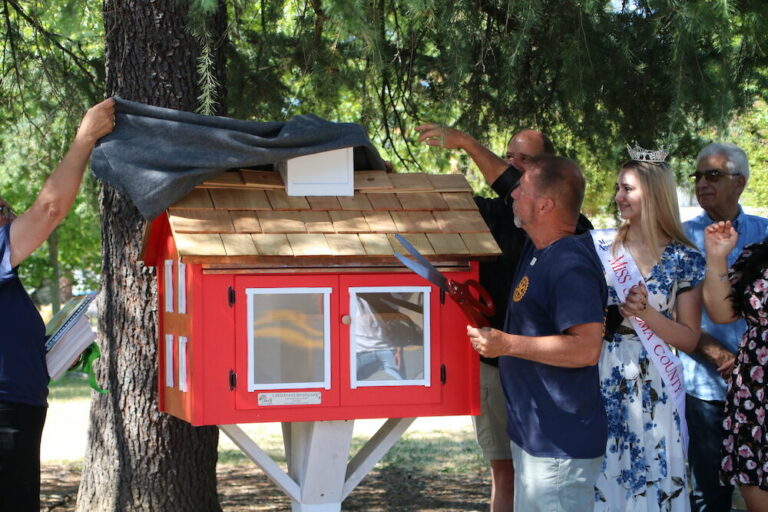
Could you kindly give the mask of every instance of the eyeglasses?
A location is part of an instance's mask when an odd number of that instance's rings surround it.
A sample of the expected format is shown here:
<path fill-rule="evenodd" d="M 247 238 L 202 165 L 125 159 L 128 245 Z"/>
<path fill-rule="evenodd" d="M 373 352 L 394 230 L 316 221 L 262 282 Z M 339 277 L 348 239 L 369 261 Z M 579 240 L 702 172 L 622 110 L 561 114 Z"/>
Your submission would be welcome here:
<path fill-rule="evenodd" d="M 16 214 L 14 212 L 13 210 L 10 206 L 6 205 L 0 205 L 0 216 L 7 218 L 5 219 L 9 219 Z"/>
<path fill-rule="evenodd" d="M 694 182 L 698 182 L 703 176 L 706 180 L 706 181 L 711 183 L 718 182 L 722 178 L 726 176 L 736 176 L 741 174 L 739 173 L 730 173 L 722 171 L 718 169 L 708 169 L 710 170 L 696 171 L 688 176 L 689 178 L 693 178 Z"/>

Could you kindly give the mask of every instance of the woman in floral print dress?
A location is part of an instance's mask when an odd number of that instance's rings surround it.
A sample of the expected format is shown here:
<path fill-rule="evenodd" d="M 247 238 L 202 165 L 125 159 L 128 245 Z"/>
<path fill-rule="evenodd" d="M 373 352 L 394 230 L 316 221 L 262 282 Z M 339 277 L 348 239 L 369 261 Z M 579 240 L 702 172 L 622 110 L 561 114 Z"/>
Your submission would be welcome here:
<path fill-rule="evenodd" d="M 638 335 L 631 326 L 629 317 L 639 317 L 662 339 L 675 348 L 689 352 L 695 348 L 700 335 L 701 283 L 704 276 L 704 257 L 685 236 L 679 220 L 673 172 L 663 163 L 629 161 L 623 166 L 617 180 L 616 202 L 623 222 L 618 230 L 613 245 L 620 244 L 631 254 L 645 282 L 633 287 L 622 305 L 609 279 L 609 306 L 618 304 L 620 327 L 605 341 L 599 365 L 601 386 L 609 424 L 608 441 L 601 474 L 596 484 L 595 511 L 690 511 L 687 485 L 684 448 L 679 416 L 672 392 L 668 389 L 656 364 L 651 359 Z"/>
<path fill-rule="evenodd" d="M 747 321 L 747 330 L 742 339 L 733 369 L 722 368 L 721 373 L 730 373 L 725 406 L 725 419 L 723 423 L 726 434 L 721 463 L 721 481 L 738 486 L 749 511 L 768 511 L 768 426 L 766 422 L 766 401 L 768 376 L 765 368 L 768 361 L 768 239 L 746 247 L 728 273 L 726 260 L 727 254 L 735 245 L 739 235 L 729 222 L 718 222 L 705 229 L 705 245 L 707 253 L 707 272 L 704 287 L 704 297 L 706 309 L 713 321 L 720 323 L 730 322 L 741 316 Z"/>

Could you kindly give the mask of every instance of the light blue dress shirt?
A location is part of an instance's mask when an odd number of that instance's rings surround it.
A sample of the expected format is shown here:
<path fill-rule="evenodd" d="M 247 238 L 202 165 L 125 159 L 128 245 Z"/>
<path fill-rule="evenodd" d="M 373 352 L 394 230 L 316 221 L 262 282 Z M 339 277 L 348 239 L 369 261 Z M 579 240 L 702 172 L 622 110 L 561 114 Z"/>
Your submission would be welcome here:
<path fill-rule="evenodd" d="M 688 355 L 681 352 L 680 357 L 683 363 L 686 388 L 686 392 L 702 400 L 711 400 L 724 401 L 727 383 L 718 373 L 715 366 L 698 354 Z M 739 235 L 737 245 L 728 255 L 727 264 L 731 267 L 746 245 L 759 242 L 768 237 L 768 219 L 746 214 L 739 206 L 739 212 L 733 224 Z M 715 338 L 727 349 L 735 354 L 747 324 L 742 320 L 726 324 L 714 324 L 705 311 L 702 311 L 701 329 Z M 704 229 L 714 222 L 705 211 L 698 216 L 683 224 L 686 234 L 699 249 L 704 253 Z"/>

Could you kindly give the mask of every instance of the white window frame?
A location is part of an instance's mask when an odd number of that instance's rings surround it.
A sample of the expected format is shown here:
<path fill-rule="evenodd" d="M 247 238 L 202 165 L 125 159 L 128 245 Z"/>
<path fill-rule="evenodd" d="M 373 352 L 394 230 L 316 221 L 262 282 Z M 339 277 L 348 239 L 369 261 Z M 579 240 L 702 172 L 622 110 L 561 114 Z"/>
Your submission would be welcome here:
<path fill-rule="evenodd" d="M 331 389 L 331 347 L 330 324 L 330 298 L 333 288 L 329 287 L 288 287 L 284 288 L 245 288 L 247 299 L 247 353 L 248 379 L 247 388 L 248 392 L 264 390 L 289 389 L 320 388 Z M 269 295 L 272 294 L 323 294 L 323 336 L 324 379 L 319 381 L 267 384 L 258 384 L 254 382 L 255 378 L 253 364 L 255 346 L 253 332 L 253 296 L 258 295 Z"/>
<path fill-rule="evenodd" d="M 379 286 L 375 287 L 348 287 L 349 301 L 349 307 L 351 322 L 349 326 L 350 381 L 352 390 L 359 387 L 402 386 L 418 386 L 431 387 L 431 362 L 430 305 L 430 299 L 431 287 L 409 286 L 392 287 Z M 357 312 L 356 295 L 360 293 L 385 293 L 387 292 L 420 292 L 424 294 L 423 329 L 423 345 L 424 349 L 423 356 L 424 372 L 422 379 L 399 380 L 361 381 L 357 380 L 357 360 L 354 348 Z"/>
<path fill-rule="evenodd" d="M 187 314 L 186 287 L 186 264 L 180 261 L 178 263 L 178 313 L 183 314 Z"/>
<path fill-rule="evenodd" d="M 174 387 L 174 357 L 173 359 L 174 338 L 174 334 L 165 334 L 165 387 Z"/>
<path fill-rule="evenodd" d="M 179 336 L 178 340 L 179 376 L 179 390 L 183 392 L 188 392 L 188 368 L 187 353 L 188 339 L 184 336 Z"/>
<path fill-rule="evenodd" d="M 164 285 L 165 307 L 165 312 L 173 312 L 174 302 L 173 272 L 174 260 L 164 260 Z"/>

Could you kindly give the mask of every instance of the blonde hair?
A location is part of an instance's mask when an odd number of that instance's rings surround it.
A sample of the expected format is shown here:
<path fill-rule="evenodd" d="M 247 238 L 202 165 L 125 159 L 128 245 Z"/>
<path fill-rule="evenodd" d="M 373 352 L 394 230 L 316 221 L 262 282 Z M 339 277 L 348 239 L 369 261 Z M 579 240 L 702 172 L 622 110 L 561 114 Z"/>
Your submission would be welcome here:
<path fill-rule="evenodd" d="M 674 175 L 665 163 L 653 163 L 630 160 L 622 165 L 620 173 L 629 170 L 634 171 L 642 191 L 640 225 L 642 234 L 646 243 L 651 249 L 657 259 L 662 255 L 659 247 L 662 236 L 695 249 L 696 247 L 685 235 L 680 219 Z M 617 243 L 625 244 L 632 220 L 625 220 L 619 228 L 614 243 L 614 248 Z"/>

